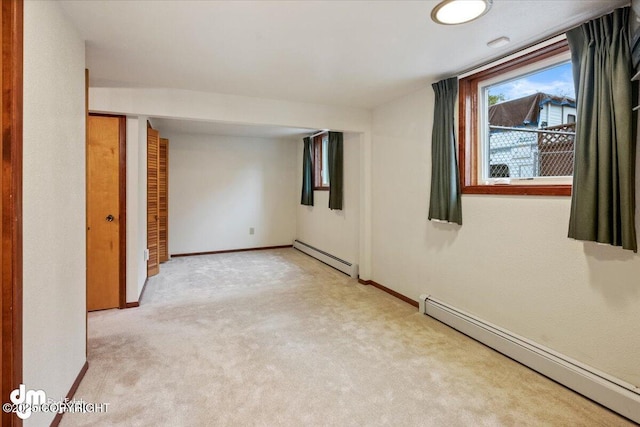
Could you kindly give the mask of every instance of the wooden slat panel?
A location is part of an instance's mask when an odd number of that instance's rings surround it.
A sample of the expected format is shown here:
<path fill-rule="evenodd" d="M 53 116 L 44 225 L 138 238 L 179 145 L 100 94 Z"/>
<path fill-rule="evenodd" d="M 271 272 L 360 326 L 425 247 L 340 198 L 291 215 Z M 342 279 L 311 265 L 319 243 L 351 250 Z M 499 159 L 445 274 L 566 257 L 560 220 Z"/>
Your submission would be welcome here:
<path fill-rule="evenodd" d="M 158 173 L 159 193 L 159 261 L 162 262 L 168 261 L 169 257 L 168 248 L 168 146 L 169 142 L 168 139 L 160 138 L 159 147 L 159 169 Z"/>
<path fill-rule="evenodd" d="M 149 258 L 147 262 L 147 277 L 155 275 L 159 273 L 159 184 L 158 179 L 159 157 L 159 135 L 157 130 L 147 128 L 147 227 L 147 247 L 149 251 Z"/>

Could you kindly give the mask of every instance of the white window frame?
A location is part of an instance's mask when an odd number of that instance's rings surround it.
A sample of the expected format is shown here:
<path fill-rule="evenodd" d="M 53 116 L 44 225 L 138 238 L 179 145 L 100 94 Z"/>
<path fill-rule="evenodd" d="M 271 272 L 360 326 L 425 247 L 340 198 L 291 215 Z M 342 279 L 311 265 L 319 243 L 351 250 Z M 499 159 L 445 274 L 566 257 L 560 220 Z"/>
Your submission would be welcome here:
<path fill-rule="evenodd" d="M 532 70 L 541 69 L 548 58 L 553 58 L 551 62 L 561 63 L 569 54 L 569 47 L 565 36 L 561 35 L 547 40 L 459 75 L 458 108 L 458 159 L 461 190 L 462 194 L 513 195 L 524 196 L 570 196 L 572 191 L 572 178 L 539 177 L 538 179 L 501 181 L 495 178 L 490 182 L 483 182 L 479 177 L 478 168 L 483 167 L 480 157 L 481 145 L 478 134 L 487 131 L 479 126 L 479 115 L 483 113 L 486 118 L 487 112 L 482 113 L 483 105 L 480 101 L 479 85 L 496 77 L 495 81 L 503 81 L 515 76 L 526 74 L 527 67 L 533 63 Z"/>
<path fill-rule="evenodd" d="M 489 172 L 489 143 L 488 139 L 489 135 L 488 104 L 488 87 L 498 84 L 509 82 L 556 66 L 571 60 L 570 52 L 564 52 L 564 53 L 529 64 L 496 77 L 481 81 L 478 85 L 479 100 L 478 105 L 483 107 L 479 109 L 478 116 L 478 133 L 477 137 L 479 142 L 478 157 L 478 182 L 482 182 L 486 185 L 494 185 L 498 184 L 509 185 L 516 182 L 519 185 L 539 185 L 542 183 L 552 185 L 572 184 L 572 177 L 544 177 L 522 178 L 491 178 Z"/>

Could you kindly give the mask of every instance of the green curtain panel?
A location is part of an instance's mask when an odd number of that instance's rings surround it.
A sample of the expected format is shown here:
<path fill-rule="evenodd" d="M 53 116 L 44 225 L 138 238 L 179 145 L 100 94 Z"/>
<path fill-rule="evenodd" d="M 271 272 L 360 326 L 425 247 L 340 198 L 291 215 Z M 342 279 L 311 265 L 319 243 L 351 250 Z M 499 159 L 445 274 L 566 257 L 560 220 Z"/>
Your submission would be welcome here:
<path fill-rule="evenodd" d="M 462 217 L 460 187 L 456 147 L 454 115 L 454 110 L 458 89 L 458 81 L 455 77 L 437 82 L 432 85 L 435 95 L 434 120 L 432 134 L 432 166 L 430 202 L 428 220 L 438 220 L 462 224 Z"/>
<path fill-rule="evenodd" d="M 333 210 L 342 210 L 343 204 L 343 134 L 339 132 L 329 132 L 328 139 L 328 148 L 329 190 L 329 208 Z"/>
<path fill-rule="evenodd" d="M 303 140 L 304 144 L 303 161 L 303 171 L 302 186 L 301 205 L 314 206 L 314 188 L 312 148 L 312 141 L 310 137 L 305 137 Z"/>
<path fill-rule="evenodd" d="M 628 35 L 629 7 L 625 7 L 566 32 L 571 51 L 577 103 L 577 118 L 572 201 L 568 236 L 575 239 L 609 244 L 637 252 L 637 245 L 635 225 L 635 147 L 632 106 L 632 69 Z"/>

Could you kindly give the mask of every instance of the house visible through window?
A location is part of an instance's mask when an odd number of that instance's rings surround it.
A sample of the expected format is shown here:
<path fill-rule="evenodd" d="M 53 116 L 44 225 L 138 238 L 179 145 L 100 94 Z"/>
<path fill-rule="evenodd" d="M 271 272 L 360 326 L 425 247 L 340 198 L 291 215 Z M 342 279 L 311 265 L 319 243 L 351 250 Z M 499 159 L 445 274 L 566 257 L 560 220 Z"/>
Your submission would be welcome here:
<path fill-rule="evenodd" d="M 328 167 L 329 163 L 328 158 L 328 131 L 314 137 L 313 141 L 314 151 L 314 174 L 315 190 L 329 190 L 330 183 L 329 182 L 329 172 Z"/>
<path fill-rule="evenodd" d="M 573 169 L 576 109 L 572 68 L 567 43 L 563 40 L 466 77 L 460 80 L 460 162 L 463 193 L 516 194 L 570 194 Z"/>

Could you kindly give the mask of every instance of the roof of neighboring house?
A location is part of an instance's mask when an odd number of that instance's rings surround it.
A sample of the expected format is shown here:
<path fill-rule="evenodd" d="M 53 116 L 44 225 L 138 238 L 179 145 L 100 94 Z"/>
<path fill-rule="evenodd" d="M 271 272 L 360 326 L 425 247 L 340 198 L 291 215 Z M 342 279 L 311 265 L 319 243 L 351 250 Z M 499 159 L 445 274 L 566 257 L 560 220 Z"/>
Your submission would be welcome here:
<path fill-rule="evenodd" d="M 520 98 L 514 99 L 496 104 L 489 107 L 489 124 L 499 126 L 515 127 L 538 124 L 541 109 L 545 104 L 562 105 L 570 106 L 575 108 L 576 104 L 574 99 L 568 97 L 564 97 L 538 92 L 538 93 Z"/>

